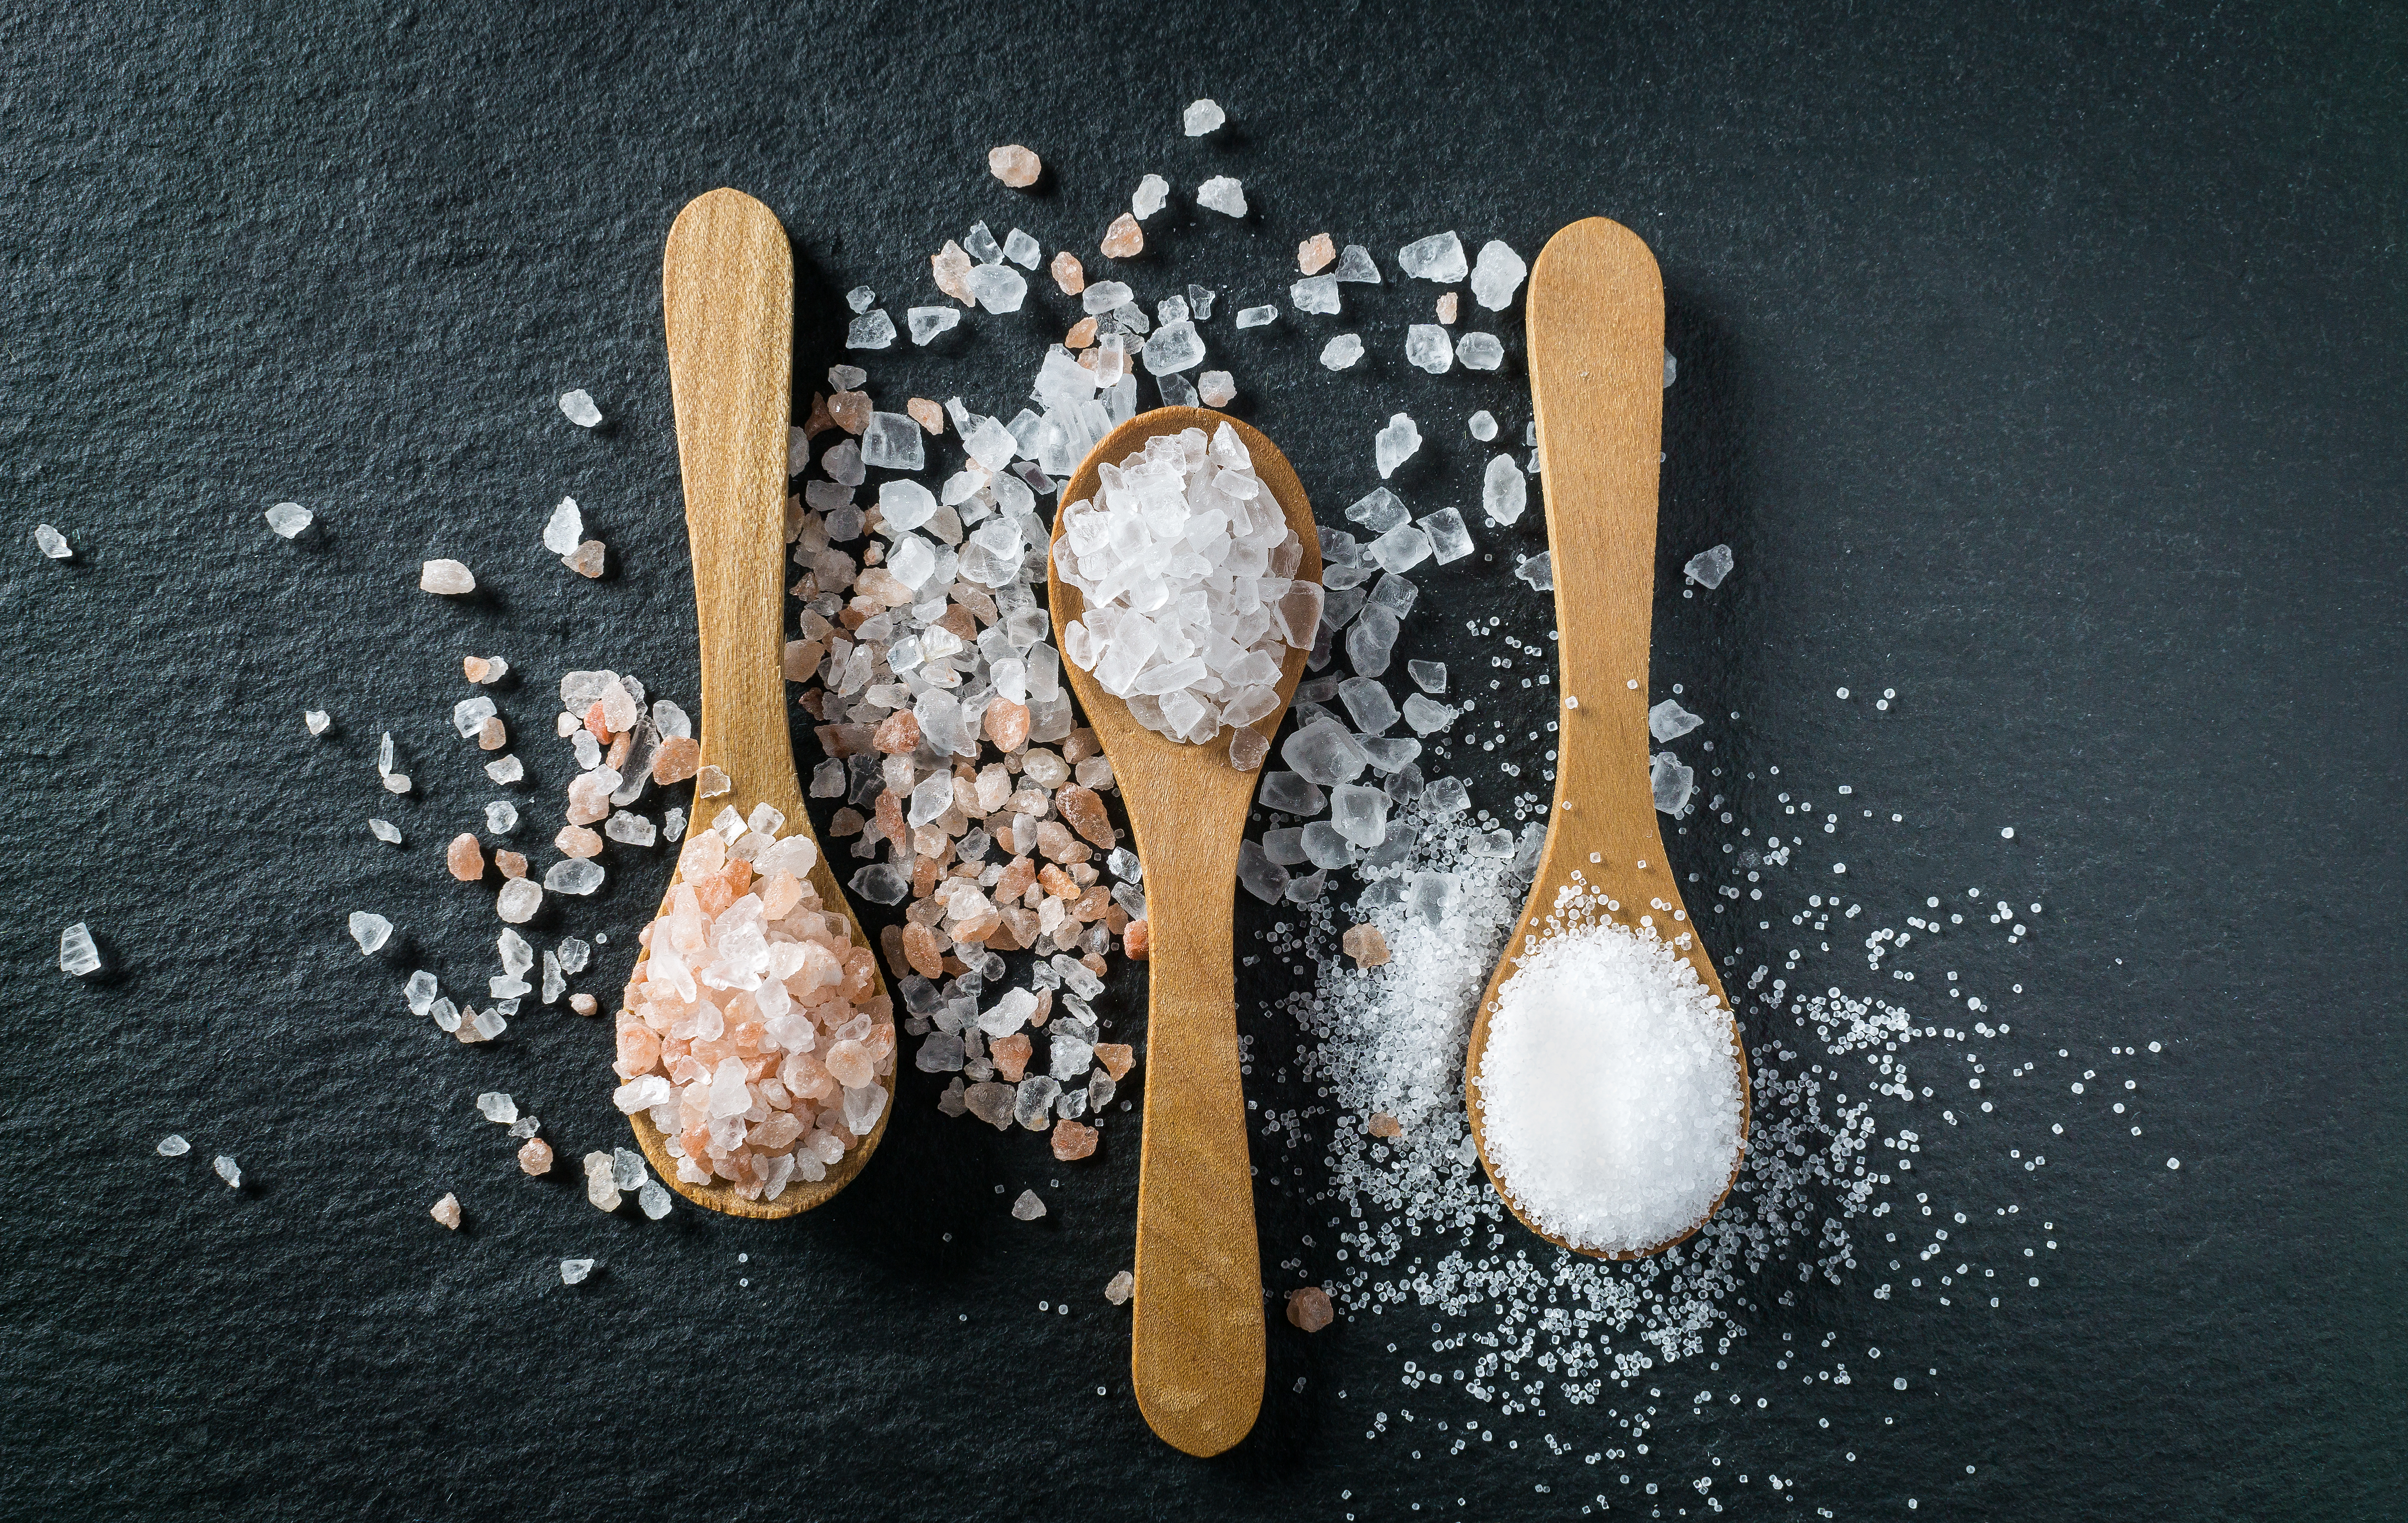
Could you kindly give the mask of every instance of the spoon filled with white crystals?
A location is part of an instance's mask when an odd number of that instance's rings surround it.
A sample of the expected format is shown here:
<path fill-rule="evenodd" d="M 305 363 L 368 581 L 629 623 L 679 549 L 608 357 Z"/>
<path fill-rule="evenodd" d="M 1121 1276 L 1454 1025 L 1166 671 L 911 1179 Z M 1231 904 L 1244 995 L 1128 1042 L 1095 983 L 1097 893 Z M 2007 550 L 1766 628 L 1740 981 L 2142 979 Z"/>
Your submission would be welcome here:
<path fill-rule="evenodd" d="M 1286 459 L 1256 430 L 1207 408 L 1164 407 L 1125 421 L 1096 448 L 1063 491 L 1051 552 L 1050 605 L 1068 679 L 1112 767 L 1143 863 L 1150 987 L 1135 1272 L 1132 1368 L 1139 1407 L 1156 1434 L 1190 1455 L 1217 1455 L 1244 1438 L 1259 1413 L 1265 1372 L 1263 1306 L 1234 1004 L 1233 908 L 1242 833 L 1264 757 L 1299 679 L 1323 608 L 1319 543 L 1307 496 Z"/>
<path fill-rule="evenodd" d="M 1599 1257 L 1629 1260 L 1659 1252 L 1698 1231 L 1729 1191 L 1744 1156 L 1750 1105 L 1744 1048 L 1711 958 L 1685 914 L 1657 822 L 1658 805 L 1684 807 L 1688 782 L 1676 758 L 1652 759 L 1648 686 L 1662 398 L 1664 305 L 1659 272 L 1644 243 L 1616 222 L 1591 218 L 1557 233 L 1534 264 L 1527 301 L 1529 357 L 1558 626 L 1559 757 L 1553 817 L 1528 903 L 1480 1004 L 1466 1057 L 1469 1128 L 1490 1179 L 1525 1226 L 1559 1245 Z"/>

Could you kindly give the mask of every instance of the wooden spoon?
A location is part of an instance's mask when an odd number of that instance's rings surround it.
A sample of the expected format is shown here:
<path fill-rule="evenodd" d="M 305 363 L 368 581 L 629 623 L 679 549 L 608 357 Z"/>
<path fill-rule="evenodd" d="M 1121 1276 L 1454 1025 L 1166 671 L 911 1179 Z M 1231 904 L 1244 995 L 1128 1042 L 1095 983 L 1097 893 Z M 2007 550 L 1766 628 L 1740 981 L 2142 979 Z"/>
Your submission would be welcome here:
<path fill-rule="evenodd" d="M 1729 1005 L 1710 956 L 1687 918 L 1659 830 L 1649 775 L 1648 682 L 1662 404 L 1664 305 L 1658 266 L 1641 239 L 1614 221 L 1592 219 L 1571 224 L 1550 239 L 1533 269 L 1527 299 L 1529 360 L 1558 622 L 1560 725 L 1554 817 L 1525 912 L 1482 1000 L 1469 1039 L 1465 1081 L 1470 1128 L 1492 1182 L 1526 1227 L 1561 1246 L 1573 1247 L 1524 1217 L 1487 1151 L 1477 1080 L 1498 995 L 1573 874 L 1621 906 L 1607 918 L 1630 929 L 1650 925 L 1680 952 L 1727 1011 Z M 1693 1234 L 1727 1197 L 1743 1159 L 1749 1115 L 1747 1065 L 1735 1018 L 1732 1032 L 1742 1104 L 1740 1141 L 1725 1188 L 1701 1220 L 1661 1244 L 1594 1256 L 1632 1260 L 1662 1251 Z"/>
<path fill-rule="evenodd" d="M 785 834 L 812 833 L 792 751 L 782 659 L 784 535 L 788 433 L 792 419 L 793 263 L 791 246 L 774 212 L 742 192 L 724 188 L 695 198 L 680 212 L 667 239 L 664 271 L 665 320 L 700 633 L 700 763 L 725 773 L 731 790 L 693 800 L 691 829 L 703 829 L 724 805 L 747 815 L 764 802 L 786 815 Z M 698 1186 L 679 1180 L 664 1137 L 644 1111 L 630 1117 L 642 1151 L 664 1182 L 692 1202 L 728 1215 L 766 1219 L 793 1216 L 824 1203 L 853 1180 L 881 1140 L 894 1107 L 895 1076 L 883 1080 L 890 1101 L 870 1132 L 815 1182 L 796 1180 L 773 1200 L 745 1200 L 724 1182 Z M 856 944 L 871 947 L 821 850 L 809 876 L 824 910 L 845 914 Z"/>
<path fill-rule="evenodd" d="M 1225 742 L 1182 745 L 1144 727 L 1086 672 L 1065 661 L 1064 670 L 1111 764 L 1144 868 L 1151 967 L 1133 1308 L 1133 1375 L 1139 1407 L 1154 1432 L 1177 1448 L 1200 1457 L 1226 1451 L 1253 1428 L 1265 1381 L 1264 1316 L 1234 1002 L 1233 900 L 1242 832 L 1260 773 L 1233 770 Z M 1163 407 L 1125 421 L 1095 448 L 1061 493 L 1063 505 L 1095 497 L 1100 462 L 1121 463 L 1155 436 L 1229 424 L 1252 454 L 1253 465 L 1304 545 L 1298 580 L 1319 580 L 1322 563 L 1311 506 L 1290 463 L 1258 430 L 1207 408 Z M 1276 732 L 1302 674 L 1306 652 L 1290 649 L 1278 684 L 1279 707 L 1252 726 L 1268 741 Z M 1050 600 L 1056 643 L 1083 608 L 1081 593 L 1050 569 Z"/>

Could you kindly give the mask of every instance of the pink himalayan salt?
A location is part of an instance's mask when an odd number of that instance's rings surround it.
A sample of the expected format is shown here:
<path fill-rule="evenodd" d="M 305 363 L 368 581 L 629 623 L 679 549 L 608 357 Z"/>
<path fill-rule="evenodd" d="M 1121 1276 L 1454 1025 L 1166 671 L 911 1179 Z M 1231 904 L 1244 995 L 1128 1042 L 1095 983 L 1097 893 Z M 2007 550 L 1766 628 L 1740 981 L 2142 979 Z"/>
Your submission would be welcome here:
<path fill-rule="evenodd" d="M 1458 292 L 1449 291 L 1438 297 L 1436 303 L 1436 314 L 1440 324 L 1451 325 L 1456 321 L 1458 311 Z"/>
<path fill-rule="evenodd" d="M 1116 260 L 1131 258 L 1141 252 L 1144 247 L 1144 237 L 1138 221 L 1131 213 L 1124 212 L 1110 224 L 1100 243 L 1100 250 L 1106 257 Z"/>
<path fill-rule="evenodd" d="M 552 1165 L 553 1154 L 550 1145 L 539 1136 L 529 1139 L 518 1151 L 517 1158 L 523 1172 L 532 1176 L 539 1176 L 548 1173 Z"/>
<path fill-rule="evenodd" d="M 1022 1079 L 1032 1050 L 1032 1042 L 1026 1034 L 1016 1033 L 1010 1036 L 996 1039 L 990 1044 L 989 1050 L 997 1076 L 1006 1081 L 1016 1084 Z"/>
<path fill-rule="evenodd" d="M 1030 731 L 1031 714 L 1026 705 L 1005 698 L 994 697 L 984 712 L 983 728 L 988 738 L 1000 750 L 1010 752 L 1025 743 Z"/>
<path fill-rule="evenodd" d="M 993 176 L 1009 188 L 1025 189 L 1034 184 L 1041 173 L 1041 162 L 1037 154 L 1024 146 L 1007 145 L 991 149 L 988 157 L 988 165 Z"/>
<path fill-rule="evenodd" d="M 1099 796 L 1090 789 L 1073 785 L 1060 789 L 1056 795 L 1055 804 L 1064 820 L 1082 836 L 1097 847 L 1108 849 L 1116 845 L 1116 839 Z"/>
<path fill-rule="evenodd" d="M 581 826 L 570 825 L 563 828 L 555 837 L 554 845 L 564 855 L 572 858 L 591 858 L 598 855 L 602 848 L 602 838 L 598 833 Z"/>
<path fill-rule="evenodd" d="M 589 1018 L 598 1012 L 598 1003 L 593 994 L 582 991 L 570 995 L 569 1003 L 573 1013 Z"/>
<path fill-rule="evenodd" d="M 1095 1152 L 1098 1134 L 1096 1128 L 1066 1118 L 1058 1120 L 1053 1132 L 1051 1145 L 1054 1157 L 1058 1160 L 1068 1161 L 1088 1157 Z"/>
<path fill-rule="evenodd" d="M 457 1231 L 463 1221 L 462 1210 L 455 1194 L 447 1193 L 429 1209 L 434 1219 L 448 1229 Z"/>
<path fill-rule="evenodd" d="M 598 578 L 605 571 L 607 548 L 603 541 L 587 540 L 580 543 L 576 550 L 560 557 L 565 566 L 590 579 Z"/>
<path fill-rule="evenodd" d="M 655 784 L 666 786 L 694 777 L 699 767 L 699 742 L 690 737 L 667 737 L 663 740 L 653 761 L 652 775 Z"/>
<path fill-rule="evenodd" d="M 869 422 L 873 408 L 868 393 L 861 391 L 841 391 L 831 394 L 827 403 L 829 417 L 846 433 L 858 435 L 864 432 Z"/>
<path fill-rule="evenodd" d="M 1057 253 L 1050 266 L 1050 273 L 1064 293 L 1075 295 L 1083 292 L 1086 283 L 1082 263 L 1075 255 L 1066 249 Z"/>
<path fill-rule="evenodd" d="M 488 751 L 502 749 L 508 743 L 508 733 L 504 720 L 496 714 L 484 719 L 479 731 L 478 743 L 480 748 Z"/>
<path fill-rule="evenodd" d="M 1307 276 L 1316 275 L 1337 258 L 1337 250 L 1329 235 L 1323 233 L 1302 241 L 1298 246 L 1297 260 L 1300 272 Z"/>
<path fill-rule="evenodd" d="M 527 860 L 523 854 L 509 850 L 497 850 L 494 859 L 495 864 L 506 878 L 525 878 L 528 867 Z"/>
<path fill-rule="evenodd" d="M 453 838 L 447 848 L 446 859 L 447 866 L 454 877 L 462 881 L 474 882 L 481 879 L 485 870 L 485 861 L 480 844 L 475 834 L 465 833 Z"/>
<path fill-rule="evenodd" d="M 1401 1123 L 1395 1117 L 1384 1112 L 1375 1112 L 1367 1122 L 1367 1131 L 1369 1135 L 1380 1138 L 1393 1138 L 1402 1134 Z"/>
<path fill-rule="evenodd" d="M 507 672 L 507 663 L 494 659 L 471 656 L 463 658 L 464 677 L 472 683 L 481 685 L 496 679 Z"/>
<path fill-rule="evenodd" d="M 1082 318 L 1069 329 L 1064 340 L 1064 348 L 1074 351 L 1084 349 L 1095 342 L 1099 321 L 1094 315 Z"/>
<path fill-rule="evenodd" d="M 1133 1047 L 1127 1044 L 1100 1043 L 1094 1046 L 1093 1052 L 1095 1060 L 1115 1082 L 1125 1077 L 1134 1065 Z"/>
<path fill-rule="evenodd" d="M 1368 968 L 1383 964 L 1390 961 L 1390 952 L 1383 934 L 1375 926 L 1367 923 L 1351 927 L 1341 936 L 1341 949 L 1345 955 L 1354 960 L 1358 968 Z"/>
<path fill-rule="evenodd" d="M 1308 1286 L 1289 1292 L 1285 1316 L 1293 1325 L 1307 1332 L 1315 1332 L 1328 1326 L 1335 1317 L 1332 1302 L 1326 1291 L 1318 1287 Z"/>
<path fill-rule="evenodd" d="M 976 306 L 975 299 L 967 284 L 967 278 L 972 266 L 969 257 L 957 242 L 949 239 L 939 253 L 930 256 L 934 280 L 939 290 L 967 306 Z"/>
<path fill-rule="evenodd" d="M 817 854 L 809 835 L 788 836 L 759 852 L 755 863 L 728 856 L 724 836 L 705 830 L 687 840 L 666 913 L 651 926 L 617 1030 L 622 1106 L 665 1116 L 677 1178 L 685 1183 L 725 1183 L 745 1199 L 776 1199 L 793 1180 L 818 1181 L 876 1126 L 887 1103 L 886 1078 L 894 1072 L 896 1036 L 891 1002 L 880 989 L 874 952 L 852 941 L 847 920 L 825 912 L 807 878 Z M 781 917 L 767 913 L 773 902 L 788 906 Z"/>
<path fill-rule="evenodd" d="M 932 435 L 942 434 L 945 416 L 941 406 L 930 399 L 915 397 L 907 401 L 906 409 L 909 415 L 923 427 L 924 431 Z"/>
<path fill-rule="evenodd" d="M 1147 919 L 1139 919 L 1129 922 L 1125 933 L 1125 955 L 1132 961 L 1144 961 L 1150 959 L 1150 928 Z"/>
<path fill-rule="evenodd" d="M 565 818 L 570 825 L 585 825 L 597 822 L 607 818 L 611 808 L 610 796 L 621 781 L 615 772 L 598 768 L 580 775 L 569 782 Z"/>

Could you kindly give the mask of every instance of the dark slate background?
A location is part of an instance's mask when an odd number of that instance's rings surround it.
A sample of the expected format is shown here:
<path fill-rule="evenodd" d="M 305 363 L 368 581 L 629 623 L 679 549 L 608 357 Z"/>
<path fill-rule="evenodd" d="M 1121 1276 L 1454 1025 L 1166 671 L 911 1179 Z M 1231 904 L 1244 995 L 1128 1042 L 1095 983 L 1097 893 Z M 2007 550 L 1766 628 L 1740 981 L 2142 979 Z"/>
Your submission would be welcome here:
<path fill-rule="evenodd" d="M 420 961 L 466 984 L 490 957 L 490 911 L 440 878 L 439 844 L 488 792 L 443 723 L 466 650 L 508 654 L 530 680 L 501 694 L 547 801 L 563 782 L 542 689 L 565 664 L 612 664 L 692 700 L 691 606 L 659 331 L 659 242 L 683 200 L 723 183 L 763 196 L 796 235 L 804 377 L 832 362 L 844 288 L 925 301 L 924 254 L 978 215 L 1088 249 L 1140 174 L 1239 174 L 1257 209 L 1243 226 L 1176 211 L 1150 228 L 1166 259 L 1244 300 L 1281 299 L 1295 239 L 1321 229 L 1373 245 L 1393 280 L 1361 306 L 1390 338 L 1355 377 L 1323 377 L 1291 320 L 1233 368 L 1330 515 L 1364 488 L 1376 421 L 1410 402 L 1434 439 L 1413 480 L 1429 506 L 1477 480 L 1459 415 L 1484 402 L 1519 435 L 1519 375 L 1424 381 L 1396 359 L 1395 246 L 1447 225 L 1522 249 L 1588 213 L 1639 228 L 1664 263 L 1672 349 L 1656 685 L 1708 694 L 1729 760 L 1877 796 L 1913 826 L 1840 842 L 1888 924 L 1929 879 L 2048 900 L 2037 947 L 1961 954 L 1985 987 L 2023 978 L 2022 1052 L 2159 1040 L 2142 1143 L 2066 1138 L 2061 1168 L 2010 1181 L 1992 1135 L 1930 1160 L 1932 1186 L 2050 1216 L 2066 1242 L 2045 1291 L 1980 1317 L 1828 1291 L 1756 1329 L 1887 1344 L 1938 1380 L 1653 1434 L 1667 1509 L 1711 1453 L 1798 1480 L 1797 1502 L 1722 1485 L 1735 1515 L 1981 1517 L 2378 1517 L 2398 1505 L 2400 1401 L 2398 1044 L 2402 516 L 2402 13 L 2376 5 L 1110 7 L 922 4 L 788 10 L 715 6 L 18 7 L 0 21 L 0 418 L 9 532 L 0 836 L 9 890 L 0 1376 L 0 1513 L 9 1516 L 1569 1516 L 1604 1481 L 1535 1442 L 1614 1443 L 1594 1408 L 1560 1411 L 1440 1465 L 1361 1438 L 1400 1360 L 1368 1320 L 1307 1340 L 1276 1322 L 1265 1422 L 1237 1454 L 1197 1464 L 1154 1443 L 1127 1400 L 1125 1320 L 1096 1291 L 1129 1257 L 1135 1127 L 1071 1172 L 1026 1137 L 940 1123 L 917 1088 L 867 1174 L 832 1207 L 785 1225 L 602 1219 L 578 1199 L 573 1156 L 614 1140 L 598 1029 L 541 1013 L 473 1052 L 399 1013 L 394 983 Z M 1484 662 L 1459 609 L 1546 620 L 1496 564 L 1468 562 L 1408 653 Z M 467 1104 L 485 1087 L 513 1090 L 570 1163 L 531 1183 Z M 366 839 L 375 734 L 392 728 L 417 779 L 398 855 Z M 563 491 L 613 548 L 603 584 L 566 576 L 532 542 Z M 631 941 L 666 866 L 629 863 L 574 926 Z M 885 363 L 887 379 L 1022 372 L 968 343 Z M 1671 595 L 1679 557 L 1726 539 L 1742 568 L 1715 599 Z M 1053 169 L 1033 199 L 996 189 L 982 156 L 1005 140 L 1035 146 Z M 57 929 L 88 918 L 114 971 L 80 985 L 55 972 Z M 424 556 L 466 559 L 490 590 L 457 605 L 411 588 Z M 1289 1256 L 1318 1214 L 1266 1189 L 1266 1261 Z M 403 931 L 373 964 L 344 939 L 343 912 L 377 906 Z M 288 496 L 320 510 L 322 531 L 286 546 L 258 518 Z M 1233 119 L 1209 144 L 1178 135 L 1179 107 L 1210 93 Z M 590 388 L 611 422 L 589 435 L 553 410 L 566 387 Z M 1028 1185 L 1055 1203 L 1035 1228 L 1002 1211 Z M 423 1214 L 449 1189 L 471 1217 L 453 1236 Z M 34 554 L 36 521 L 70 535 L 71 563 Z M 605 1263 L 578 1292 L 553 1271 L 572 1252 Z M 239 1195 L 206 1176 L 219 1150 L 243 1160 Z"/>

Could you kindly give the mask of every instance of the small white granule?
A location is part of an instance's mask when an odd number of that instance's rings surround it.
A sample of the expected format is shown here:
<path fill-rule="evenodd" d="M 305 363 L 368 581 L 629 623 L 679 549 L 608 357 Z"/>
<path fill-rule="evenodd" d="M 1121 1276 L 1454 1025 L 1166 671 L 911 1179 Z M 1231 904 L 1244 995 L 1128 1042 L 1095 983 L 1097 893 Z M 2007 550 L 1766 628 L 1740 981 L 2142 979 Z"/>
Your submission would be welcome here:
<path fill-rule="evenodd" d="M 1741 1150 L 1741 1096 L 1730 1016 L 1687 961 L 1659 939 L 1598 920 L 1571 925 L 1544 937 L 1500 990 L 1476 1082 L 1488 1159 L 1520 1212 L 1553 1234 L 1583 1249 L 1620 1252 L 1654 1246 L 1698 1224 L 1722 1196 Z"/>
<path fill-rule="evenodd" d="M 560 409 L 570 421 L 581 427 L 590 429 L 598 425 L 603 416 L 588 392 L 580 388 L 563 393 L 559 399 Z"/>

